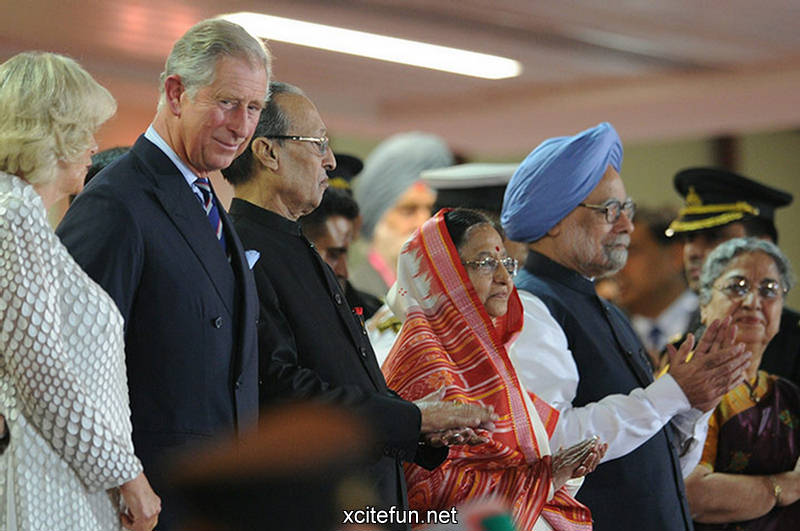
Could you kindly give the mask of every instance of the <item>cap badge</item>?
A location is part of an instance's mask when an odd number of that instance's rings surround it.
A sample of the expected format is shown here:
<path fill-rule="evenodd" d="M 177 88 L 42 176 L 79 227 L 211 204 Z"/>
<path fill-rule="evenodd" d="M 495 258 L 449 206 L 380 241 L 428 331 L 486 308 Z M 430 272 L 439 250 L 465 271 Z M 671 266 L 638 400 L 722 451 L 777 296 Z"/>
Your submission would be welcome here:
<path fill-rule="evenodd" d="M 700 206 L 703 204 L 702 199 L 693 186 L 690 186 L 688 192 L 686 196 L 686 206 Z"/>

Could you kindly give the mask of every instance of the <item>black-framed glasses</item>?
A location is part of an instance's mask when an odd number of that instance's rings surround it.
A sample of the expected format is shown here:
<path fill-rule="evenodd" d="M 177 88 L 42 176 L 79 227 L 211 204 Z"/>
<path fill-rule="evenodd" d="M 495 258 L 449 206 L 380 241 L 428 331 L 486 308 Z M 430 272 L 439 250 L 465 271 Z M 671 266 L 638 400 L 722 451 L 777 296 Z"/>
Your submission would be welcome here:
<path fill-rule="evenodd" d="M 519 262 L 515 259 L 511 257 L 507 257 L 499 260 L 493 257 L 486 257 L 480 260 L 462 262 L 463 265 L 471 267 L 481 274 L 488 275 L 493 275 L 501 264 L 506 270 L 511 277 L 515 276 L 519 269 Z"/>
<path fill-rule="evenodd" d="M 320 156 L 324 156 L 329 148 L 329 138 L 325 136 L 323 137 L 302 136 L 290 135 L 272 135 L 265 138 L 292 140 L 290 141 L 308 142 L 315 144 Z"/>
<path fill-rule="evenodd" d="M 597 204 L 579 203 L 580 206 L 604 212 L 606 222 L 610 224 L 615 224 L 623 214 L 632 222 L 635 214 L 636 206 L 634 202 L 631 198 L 627 198 L 623 203 L 616 199 L 611 199 L 601 204 Z"/>
<path fill-rule="evenodd" d="M 726 295 L 733 300 L 739 300 L 744 299 L 753 289 L 748 278 L 739 275 L 728 278 L 723 286 L 712 286 Z M 784 295 L 786 291 L 777 280 L 769 279 L 763 279 L 755 288 L 758 294 L 762 299 L 769 300 L 774 300 Z"/>

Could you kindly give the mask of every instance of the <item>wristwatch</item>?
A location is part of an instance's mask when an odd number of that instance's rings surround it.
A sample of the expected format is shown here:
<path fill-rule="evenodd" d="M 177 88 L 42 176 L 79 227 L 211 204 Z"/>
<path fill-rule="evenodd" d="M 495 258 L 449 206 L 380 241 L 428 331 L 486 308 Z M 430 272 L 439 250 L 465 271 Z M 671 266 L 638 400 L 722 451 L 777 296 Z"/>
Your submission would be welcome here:
<path fill-rule="evenodd" d="M 782 492 L 782 487 L 778 483 L 776 479 L 773 475 L 769 475 L 768 478 L 772 486 L 773 490 L 773 494 L 775 498 L 775 506 L 779 506 L 781 501 L 780 497 Z"/>

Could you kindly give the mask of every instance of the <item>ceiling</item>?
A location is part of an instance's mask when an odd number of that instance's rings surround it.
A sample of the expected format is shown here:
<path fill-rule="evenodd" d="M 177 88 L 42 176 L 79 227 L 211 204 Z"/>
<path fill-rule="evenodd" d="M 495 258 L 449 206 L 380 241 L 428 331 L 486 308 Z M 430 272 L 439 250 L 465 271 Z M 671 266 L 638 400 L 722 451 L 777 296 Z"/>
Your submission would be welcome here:
<path fill-rule="evenodd" d="M 221 1 L 131 0 L 126 1 L 6 0 L 0 8 L 0 60 L 24 49 L 50 50 L 72 55 L 113 92 L 119 103 L 118 117 L 110 126 L 113 143 L 130 143 L 152 118 L 157 96 L 157 79 L 172 43 L 194 22 L 225 12 L 254 11 L 505 56 L 522 62 L 523 75 L 509 80 L 483 80 L 371 60 L 271 41 L 275 77 L 298 85 L 314 99 L 333 135 L 376 139 L 402 130 L 427 130 L 443 135 L 457 151 L 492 157 L 523 153 L 545 137 L 574 132 L 604 120 L 613 122 L 626 142 L 662 140 L 797 128 L 800 124 L 800 0 L 630 0 L 608 1 L 566 0 L 231 0 Z"/>

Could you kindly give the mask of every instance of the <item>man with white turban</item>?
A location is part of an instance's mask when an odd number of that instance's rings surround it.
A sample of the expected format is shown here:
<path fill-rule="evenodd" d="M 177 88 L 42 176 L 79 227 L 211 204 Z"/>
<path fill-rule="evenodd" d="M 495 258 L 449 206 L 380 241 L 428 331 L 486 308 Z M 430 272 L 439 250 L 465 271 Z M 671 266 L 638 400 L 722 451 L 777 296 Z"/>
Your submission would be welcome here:
<path fill-rule="evenodd" d="M 352 285 L 359 289 L 382 299 L 396 279 L 397 261 L 402 245 L 431 215 L 436 196 L 434 191 L 420 179 L 420 174 L 425 170 L 450 166 L 453 162 L 453 156 L 443 139 L 431 134 L 418 132 L 409 132 L 395 135 L 381 143 L 365 160 L 363 170 L 354 181 L 354 193 L 362 214 L 361 240 L 356 242 L 351 251 L 348 265 Z"/>
<path fill-rule="evenodd" d="M 612 125 L 604 123 L 573 136 L 549 139 L 536 148 L 517 169 L 506 190 L 501 220 L 510 240 L 528 242 L 529 253 L 524 269 L 515 280 L 525 311 L 523 332 L 510 350 L 524 386 L 555 407 L 561 415 L 550 445 L 563 448 L 595 434 L 610 445 L 601 465 L 586 480 L 577 498 L 592 509 L 595 530 L 692 530 L 692 522 L 685 495 L 683 477 L 697 464 L 705 437 L 708 416 L 724 393 L 739 383 L 750 356 L 741 345 L 733 345 L 729 321 L 712 324 L 689 359 L 693 338 L 670 354 L 671 367 L 668 373 L 654 381 L 646 352 L 622 311 L 596 294 L 593 279 L 618 271 L 626 262 L 634 208 L 621 179 L 622 144 Z"/>

